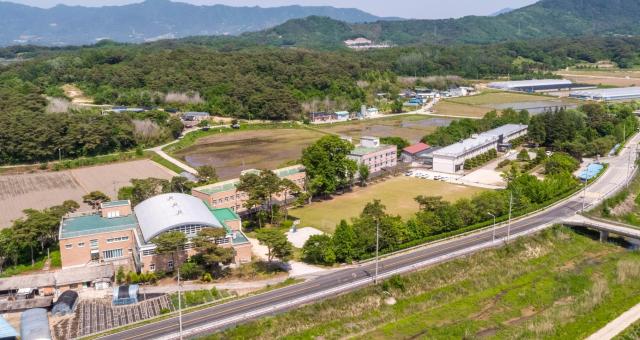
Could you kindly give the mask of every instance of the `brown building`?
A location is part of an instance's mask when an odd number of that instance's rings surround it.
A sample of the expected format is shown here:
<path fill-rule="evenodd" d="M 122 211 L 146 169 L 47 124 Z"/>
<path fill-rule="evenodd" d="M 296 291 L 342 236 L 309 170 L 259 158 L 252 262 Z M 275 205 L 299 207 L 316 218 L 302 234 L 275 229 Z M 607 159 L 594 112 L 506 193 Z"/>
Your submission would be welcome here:
<path fill-rule="evenodd" d="M 231 180 L 221 182 L 192 189 L 192 195 L 199 198 L 204 201 L 213 208 L 228 208 L 237 213 L 242 213 L 246 211 L 244 204 L 248 198 L 247 194 L 236 189 L 240 179 L 236 178 Z M 305 187 L 306 175 L 305 168 L 301 165 L 294 166 L 273 170 L 273 172 L 283 179 L 286 178 L 297 184 L 303 191 Z M 280 193 L 273 198 L 277 201 L 282 203 L 285 199 L 285 193 Z M 241 174 L 251 173 L 252 172 L 257 173 L 260 171 L 254 169 L 245 171 Z M 292 198 L 290 193 L 286 193 L 288 200 Z"/>
<path fill-rule="evenodd" d="M 98 212 L 71 214 L 62 219 L 59 237 L 63 269 L 91 266 L 102 263 L 111 263 L 116 268 L 121 267 L 139 271 L 153 271 L 157 270 L 170 271 L 194 253 L 190 240 L 203 228 L 223 228 L 226 232 L 226 236 L 214 241 L 222 247 L 232 247 L 235 251 L 234 265 L 251 261 L 251 245 L 241 229 L 241 221 L 239 216 L 229 209 L 214 209 L 195 197 L 178 193 L 170 193 L 156 196 L 142 202 L 132 210 L 129 201 L 117 201 L 104 203 Z M 175 255 L 176 264 L 169 256 L 156 254 L 153 238 L 167 231 L 182 231 L 187 237 L 188 241 L 183 252 Z"/>

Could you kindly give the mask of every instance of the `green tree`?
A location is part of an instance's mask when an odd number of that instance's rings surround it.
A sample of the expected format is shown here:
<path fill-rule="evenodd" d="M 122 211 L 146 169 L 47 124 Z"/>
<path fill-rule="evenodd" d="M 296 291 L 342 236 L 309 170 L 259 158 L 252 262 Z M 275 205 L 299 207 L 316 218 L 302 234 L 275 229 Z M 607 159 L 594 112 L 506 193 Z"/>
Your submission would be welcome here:
<path fill-rule="evenodd" d="M 409 141 L 401 137 L 398 137 L 394 136 L 392 137 L 384 137 L 380 138 L 380 142 L 383 144 L 390 145 L 396 145 L 397 147 L 397 156 L 401 156 L 402 150 L 410 145 Z"/>
<path fill-rule="evenodd" d="M 212 166 L 208 165 L 204 165 L 196 168 L 198 181 L 200 183 L 213 183 L 218 181 L 218 178 L 216 170 Z"/>
<path fill-rule="evenodd" d="M 294 182 L 287 178 L 283 178 L 280 183 L 283 195 L 284 195 L 284 204 L 285 216 L 285 220 L 288 220 L 288 216 L 289 204 L 288 199 L 290 195 L 297 196 L 301 193 L 301 188 Z"/>
<path fill-rule="evenodd" d="M 571 173 L 575 171 L 579 168 L 579 161 L 569 155 L 564 153 L 556 152 L 547 159 L 544 164 L 545 166 L 545 174 L 556 174 L 560 173 L 565 172 Z"/>
<path fill-rule="evenodd" d="M 291 243 L 287 239 L 286 235 L 280 231 L 276 229 L 261 229 L 257 231 L 257 235 L 256 237 L 261 244 L 266 246 L 268 250 L 267 257 L 268 255 L 268 261 L 272 262 L 274 258 L 278 258 L 283 262 L 287 262 L 293 253 L 293 249 Z"/>
<path fill-rule="evenodd" d="M 159 254 L 171 254 L 171 256 L 174 266 L 176 266 L 175 256 L 176 252 L 182 251 L 187 240 L 185 234 L 179 231 L 169 231 L 161 234 L 155 237 L 152 241 L 156 246 L 156 252 Z"/>
<path fill-rule="evenodd" d="M 358 165 L 358 173 L 360 181 L 361 186 L 366 186 L 370 173 L 369 172 L 369 168 L 366 164 L 362 163 Z"/>
<path fill-rule="evenodd" d="M 332 240 L 333 242 L 335 255 L 338 262 L 346 262 L 348 263 L 354 260 L 359 259 L 360 255 L 356 248 L 357 238 L 355 231 L 352 225 L 348 224 L 345 220 L 341 220 L 341 221 L 336 228 Z"/>
<path fill-rule="evenodd" d="M 180 271 L 181 277 L 183 277 L 189 280 L 191 280 L 195 279 L 199 277 L 203 274 L 203 270 L 197 263 L 191 262 L 184 262 L 180 267 Z"/>
<path fill-rule="evenodd" d="M 100 191 L 93 191 L 83 196 L 83 202 L 87 204 L 93 208 L 94 209 L 98 209 L 103 202 L 108 202 L 111 200 L 109 196 Z"/>
<path fill-rule="evenodd" d="M 173 177 L 172 177 L 169 184 L 170 188 L 169 191 L 174 192 L 185 193 L 189 193 L 193 185 L 194 184 L 187 179 L 187 178 L 180 176 L 175 176 Z"/>
<path fill-rule="evenodd" d="M 332 265 L 337 261 L 332 242 L 332 237 L 324 234 L 320 235 L 312 235 L 305 243 L 302 249 L 304 261 L 308 263 Z"/>
<path fill-rule="evenodd" d="M 522 149 L 517 155 L 517 159 L 520 161 L 530 161 L 530 157 L 528 152 L 526 149 Z"/>
<path fill-rule="evenodd" d="M 436 211 L 443 208 L 449 203 L 443 200 L 442 196 L 426 196 L 420 195 L 415 197 L 415 201 L 419 204 L 421 210 L 430 211 Z"/>
<path fill-rule="evenodd" d="M 193 240 L 198 252 L 198 253 L 195 257 L 197 262 L 201 264 L 210 271 L 216 273 L 220 273 L 221 265 L 225 265 L 231 263 L 235 255 L 235 252 L 233 248 L 224 248 L 217 245 L 216 240 L 226 237 L 227 235 L 225 230 L 221 228 L 203 228 Z"/>
<path fill-rule="evenodd" d="M 340 187 L 348 184 L 357 170 L 357 166 L 355 162 L 347 158 L 348 154 L 352 151 L 354 147 L 351 143 L 333 135 L 328 135 L 321 138 L 313 144 L 303 150 L 302 158 L 302 162 L 306 169 L 311 193 L 315 195 L 328 195 L 333 193 Z"/>

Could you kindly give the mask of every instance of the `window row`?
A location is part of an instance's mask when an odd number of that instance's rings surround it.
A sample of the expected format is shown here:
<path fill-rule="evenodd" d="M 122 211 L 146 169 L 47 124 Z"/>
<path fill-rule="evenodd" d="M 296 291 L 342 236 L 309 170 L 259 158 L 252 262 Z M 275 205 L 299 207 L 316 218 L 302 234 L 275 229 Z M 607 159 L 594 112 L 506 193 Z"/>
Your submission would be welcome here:
<path fill-rule="evenodd" d="M 109 243 L 119 242 L 128 241 L 129 239 L 129 237 L 127 236 L 124 236 L 120 237 L 116 237 L 107 239 L 106 242 Z"/>

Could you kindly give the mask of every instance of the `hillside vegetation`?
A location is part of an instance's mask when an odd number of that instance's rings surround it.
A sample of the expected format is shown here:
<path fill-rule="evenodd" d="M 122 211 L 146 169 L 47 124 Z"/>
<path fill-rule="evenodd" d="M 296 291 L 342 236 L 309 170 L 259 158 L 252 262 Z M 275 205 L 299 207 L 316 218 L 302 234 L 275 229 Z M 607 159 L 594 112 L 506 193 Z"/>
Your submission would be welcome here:
<path fill-rule="evenodd" d="M 462 43 L 467 44 L 482 44 L 531 39 L 588 36 L 634 35 L 640 33 L 637 23 L 640 18 L 640 3 L 635 0 L 543 0 L 532 5 L 496 16 L 469 16 L 457 19 L 380 21 L 365 23 L 345 24 L 326 18 L 295 19 L 276 27 L 259 32 L 245 34 L 244 37 L 257 42 L 266 42 L 274 44 L 332 48 L 341 47 L 343 40 L 359 36 L 366 37 L 375 41 L 382 41 L 397 45 L 421 44 L 425 43 L 438 44 Z M 320 24 L 323 29 L 317 29 Z"/>

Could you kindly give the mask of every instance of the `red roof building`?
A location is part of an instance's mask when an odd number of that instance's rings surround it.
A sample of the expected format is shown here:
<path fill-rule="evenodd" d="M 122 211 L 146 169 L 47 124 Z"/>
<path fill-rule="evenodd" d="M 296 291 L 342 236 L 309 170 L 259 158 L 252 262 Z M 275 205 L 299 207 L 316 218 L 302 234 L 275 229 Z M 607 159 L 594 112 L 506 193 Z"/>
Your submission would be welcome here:
<path fill-rule="evenodd" d="M 416 161 L 421 156 L 427 153 L 433 148 L 427 144 L 423 143 L 418 143 L 407 147 L 402 150 L 401 160 L 408 163 Z"/>
<path fill-rule="evenodd" d="M 418 143 L 407 147 L 403 149 L 403 153 L 404 152 L 414 155 L 423 151 L 425 151 L 429 149 L 431 147 L 427 144 L 423 143 Z"/>

